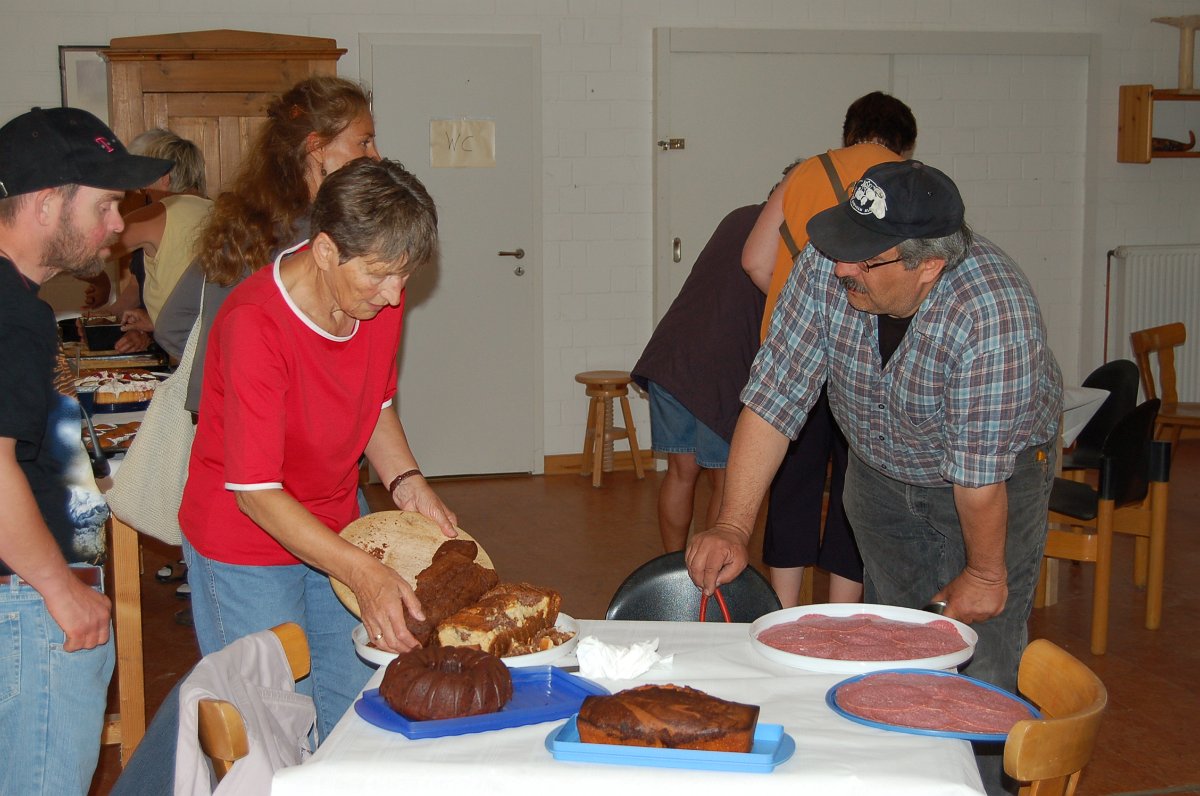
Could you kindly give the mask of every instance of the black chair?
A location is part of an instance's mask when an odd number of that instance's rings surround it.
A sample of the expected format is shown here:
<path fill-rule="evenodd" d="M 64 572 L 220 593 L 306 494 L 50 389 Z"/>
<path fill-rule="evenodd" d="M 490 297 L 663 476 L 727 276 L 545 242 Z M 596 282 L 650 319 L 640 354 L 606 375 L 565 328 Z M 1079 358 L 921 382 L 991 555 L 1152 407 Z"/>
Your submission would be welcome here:
<path fill-rule="evenodd" d="M 1137 403 L 1140 375 L 1137 365 L 1129 360 L 1119 359 L 1104 364 L 1093 371 L 1083 382 L 1084 387 L 1108 390 L 1110 394 L 1079 434 L 1071 451 L 1063 455 L 1062 466 L 1063 471 L 1099 469 L 1104 443 L 1109 434 L 1119 421 L 1135 408 Z"/>
<path fill-rule="evenodd" d="M 1121 419 L 1109 434 L 1102 449 L 1099 488 L 1062 478 L 1055 478 L 1049 500 L 1049 528 L 1044 551 L 1045 557 L 1091 562 L 1095 564 L 1090 648 L 1093 654 L 1102 655 L 1106 651 L 1114 531 L 1135 536 L 1134 584 L 1146 587 L 1145 627 L 1157 630 L 1161 618 L 1170 455 L 1170 444 L 1152 440 L 1160 401 L 1154 398 L 1141 404 Z M 1037 594 L 1044 595 L 1045 566 Z"/>
<path fill-rule="evenodd" d="M 640 566 L 626 578 L 614 595 L 606 613 L 607 620 L 698 621 L 700 612 L 701 592 L 689 578 L 683 552 L 673 552 L 656 557 Z M 781 603 L 766 578 L 750 565 L 735 580 L 720 587 L 732 622 L 750 622 L 767 613 L 781 609 Z M 716 601 L 710 598 L 705 621 L 724 621 Z"/>

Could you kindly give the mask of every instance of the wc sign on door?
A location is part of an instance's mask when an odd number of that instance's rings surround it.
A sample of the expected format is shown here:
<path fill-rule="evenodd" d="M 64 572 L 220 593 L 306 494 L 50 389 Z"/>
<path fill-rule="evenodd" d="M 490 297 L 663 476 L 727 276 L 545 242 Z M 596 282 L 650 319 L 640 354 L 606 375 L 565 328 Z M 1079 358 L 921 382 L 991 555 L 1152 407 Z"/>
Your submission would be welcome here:
<path fill-rule="evenodd" d="M 436 168 L 450 168 L 495 167 L 495 124 L 493 120 L 437 119 L 430 122 L 430 164 Z"/>

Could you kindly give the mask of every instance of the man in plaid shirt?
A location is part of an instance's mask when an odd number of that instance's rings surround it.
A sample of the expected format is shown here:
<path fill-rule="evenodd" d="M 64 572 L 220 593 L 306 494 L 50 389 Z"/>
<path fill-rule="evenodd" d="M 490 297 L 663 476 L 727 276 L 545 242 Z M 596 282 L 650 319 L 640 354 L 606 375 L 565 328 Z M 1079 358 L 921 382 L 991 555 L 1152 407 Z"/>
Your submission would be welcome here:
<path fill-rule="evenodd" d="M 1061 374 L 1048 345 L 1041 313 L 1027 278 L 1004 252 L 966 227 L 960 193 L 946 174 L 916 161 L 882 164 L 868 170 L 848 201 L 815 216 L 808 226 L 812 244 L 800 256 L 742 395 L 743 408 L 732 444 L 724 502 L 717 525 L 693 539 L 686 556 L 693 580 L 707 592 L 735 577 L 747 565 L 747 546 L 761 502 L 791 436 L 797 433 L 825 381 L 832 410 L 851 447 L 844 502 L 865 563 L 866 601 L 918 608 L 941 600 L 946 615 L 974 625 L 981 639 L 966 673 L 1013 690 L 1044 544 L 1062 397 Z"/>

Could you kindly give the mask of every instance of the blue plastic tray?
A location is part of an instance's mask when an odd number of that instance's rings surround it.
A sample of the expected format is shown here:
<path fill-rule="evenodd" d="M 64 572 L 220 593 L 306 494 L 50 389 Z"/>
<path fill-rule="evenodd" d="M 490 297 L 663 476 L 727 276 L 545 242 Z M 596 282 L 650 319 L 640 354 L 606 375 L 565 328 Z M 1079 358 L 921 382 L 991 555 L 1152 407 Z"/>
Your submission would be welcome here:
<path fill-rule="evenodd" d="M 423 721 L 412 721 L 395 712 L 379 694 L 378 689 L 368 689 L 354 705 L 356 713 L 366 721 L 378 727 L 399 733 L 411 739 L 433 738 L 474 733 L 533 724 L 565 718 L 577 712 L 585 697 L 592 695 L 606 695 L 611 693 L 602 686 L 552 666 L 536 666 L 510 670 L 513 686 L 513 698 L 498 712 L 454 719 Z"/>
<path fill-rule="evenodd" d="M 868 677 L 889 673 L 916 674 L 955 678 L 968 681 L 974 684 L 1003 695 L 1027 710 L 1030 718 L 1042 718 L 1040 711 L 1027 701 L 995 685 L 959 673 L 940 670 L 901 668 L 883 670 L 861 674 L 842 681 L 830 688 L 826 695 L 826 704 L 836 713 L 854 722 L 881 729 L 903 733 L 986 742 L 1004 742 L 1007 738 L 1007 733 L 975 733 L 921 728 L 875 721 L 846 711 L 837 703 L 836 696 L 839 689 L 849 684 Z"/>
<path fill-rule="evenodd" d="M 610 764 L 754 773 L 771 773 L 776 766 L 788 760 L 795 753 L 795 743 L 792 737 L 783 731 L 782 725 L 759 723 L 756 728 L 752 748 L 749 753 L 719 752 L 588 743 L 580 742 L 575 715 L 569 721 L 549 734 L 546 740 L 546 747 L 556 759 L 574 761 Z"/>

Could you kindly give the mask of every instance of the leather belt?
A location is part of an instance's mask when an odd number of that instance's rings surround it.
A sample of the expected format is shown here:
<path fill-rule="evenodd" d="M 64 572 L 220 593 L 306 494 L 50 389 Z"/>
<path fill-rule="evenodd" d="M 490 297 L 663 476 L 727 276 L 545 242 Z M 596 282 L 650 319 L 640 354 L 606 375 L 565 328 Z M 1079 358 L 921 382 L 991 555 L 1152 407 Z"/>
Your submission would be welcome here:
<path fill-rule="evenodd" d="M 71 566 L 68 570 L 87 586 L 95 588 L 102 587 L 103 583 L 102 568 L 98 566 Z M 0 586 L 14 585 L 28 582 L 18 575 L 13 574 L 9 575 L 0 575 Z"/>

